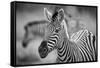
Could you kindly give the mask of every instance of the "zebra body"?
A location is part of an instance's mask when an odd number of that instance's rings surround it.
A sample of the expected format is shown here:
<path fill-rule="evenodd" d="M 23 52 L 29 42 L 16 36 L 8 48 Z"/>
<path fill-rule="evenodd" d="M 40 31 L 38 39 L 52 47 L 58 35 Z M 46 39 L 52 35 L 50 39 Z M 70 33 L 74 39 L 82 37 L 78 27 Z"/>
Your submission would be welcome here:
<path fill-rule="evenodd" d="M 64 20 L 63 15 L 63 10 L 60 10 L 56 13 L 58 13 L 58 17 L 57 15 L 55 16 L 54 14 L 53 18 L 54 16 L 58 18 L 55 19 L 57 19 L 59 20 L 51 21 L 50 25 L 49 23 L 47 29 L 47 34 L 45 38 L 41 43 L 38 50 L 39 50 L 39 53 L 41 58 L 45 58 L 52 50 L 57 49 L 57 55 L 58 53 L 57 59 L 57 63 L 61 63 L 72 62 L 90 61 L 94 61 L 98 60 L 95 58 L 97 57 L 96 50 L 96 43 L 95 45 L 96 40 L 94 35 L 86 29 L 81 30 L 78 32 L 74 34 L 73 35 L 70 40 L 69 37 L 66 35 L 65 26 L 62 27 L 61 22 Z M 49 18 L 50 17 L 51 19 L 48 20 L 52 20 L 52 16 L 51 18 L 50 16 L 48 17 L 46 18 Z M 59 16 L 61 13 L 62 17 L 61 17 L 59 18 Z M 53 30 L 50 33 L 50 31 L 52 27 Z M 57 26 L 55 25 L 54 24 L 54 23 L 58 24 Z M 62 18 L 61 20 L 60 18 Z"/>
<path fill-rule="evenodd" d="M 96 60 L 96 56 L 95 52 L 96 52 L 95 40 L 95 36 L 91 33 L 86 30 L 82 30 L 81 34 L 79 33 L 80 34 L 75 36 L 77 36 L 77 40 L 76 41 L 74 40 L 75 41 L 70 41 L 70 40 L 66 38 L 64 39 L 62 45 L 61 43 L 61 48 L 57 47 L 59 48 L 57 49 L 58 55 L 57 62 L 73 62 L 88 61 L 95 61 Z"/>

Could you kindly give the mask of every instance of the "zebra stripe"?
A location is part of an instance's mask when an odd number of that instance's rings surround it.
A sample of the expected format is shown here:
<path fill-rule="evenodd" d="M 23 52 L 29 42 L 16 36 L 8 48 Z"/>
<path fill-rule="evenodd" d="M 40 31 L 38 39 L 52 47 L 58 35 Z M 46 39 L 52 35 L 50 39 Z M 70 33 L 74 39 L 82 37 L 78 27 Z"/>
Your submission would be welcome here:
<path fill-rule="evenodd" d="M 54 49 L 54 48 L 56 45 L 59 39 L 59 34 L 55 34 L 55 32 L 53 35 L 49 36 L 49 38 L 47 42 L 48 48 L 50 48 L 50 50 Z"/>
<path fill-rule="evenodd" d="M 86 30 L 81 30 L 78 32 L 72 35 L 71 40 L 70 40 L 67 38 L 66 37 L 68 36 L 64 37 L 66 38 L 62 40 L 62 44 L 58 41 L 63 37 L 59 37 L 62 35 L 59 33 L 53 32 L 53 34 L 49 36 L 48 41 L 47 45 L 48 43 L 48 47 L 51 51 L 55 48 L 54 47 L 59 45 L 60 44 L 62 45 L 58 47 L 57 50 L 58 54 L 57 61 L 58 63 L 67 62 L 71 62 L 86 61 L 93 61 L 97 59 L 95 59 L 96 57 L 95 52 L 96 54 L 95 50 L 96 52 L 96 47 L 94 43 L 95 43 L 95 37 L 92 33 L 85 29 Z"/>
<path fill-rule="evenodd" d="M 78 34 L 76 34 L 77 37 L 77 42 L 75 42 L 75 43 L 71 41 L 68 39 L 64 39 L 63 43 L 60 48 L 59 46 L 58 48 L 58 55 L 57 62 L 71 62 L 86 61 L 92 61 L 96 60 L 95 51 L 96 51 L 95 48 L 96 48 L 94 43 L 95 41 L 95 36 L 90 32 L 86 30 L 82 30 L 84 31 L 81 31 L 81 33 L 79 32 L 79 36 L 77 36 Z"/>

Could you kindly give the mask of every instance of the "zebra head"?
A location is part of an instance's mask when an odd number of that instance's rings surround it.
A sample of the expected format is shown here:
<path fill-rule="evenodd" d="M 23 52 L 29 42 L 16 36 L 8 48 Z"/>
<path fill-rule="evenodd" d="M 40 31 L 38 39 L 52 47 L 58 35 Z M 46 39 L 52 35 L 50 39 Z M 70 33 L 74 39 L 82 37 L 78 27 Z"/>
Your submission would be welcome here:
<path fill-rule="evenodd" d="M 60 9 L 56 11 L 52 14 L 45 8 L 44 10 L 46 18 L 48 19 L 49 23 L 47 25 L 46 30 L 45 37 L 41 43 L 38 49 L 40 57 L 43 58 L 44 58 L 52 51 L 57 48 L 57 44 L 59 40 L 59 34 L 61 31 L 63 27 L 61 26 L 63 25 L 61 25 L 64 18 L 64 10 L 62 9 Z"/>

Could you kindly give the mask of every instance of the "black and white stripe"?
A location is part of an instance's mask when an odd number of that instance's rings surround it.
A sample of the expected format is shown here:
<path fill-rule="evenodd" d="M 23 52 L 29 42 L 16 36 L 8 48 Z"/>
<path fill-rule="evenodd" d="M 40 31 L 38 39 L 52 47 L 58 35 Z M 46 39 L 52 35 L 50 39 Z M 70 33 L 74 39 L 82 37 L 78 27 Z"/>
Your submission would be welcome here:
<path fill-rule="evenodd" d="M 59 48 L 58 46 L 57 52 L 58 50 L 58 56 L 57 60 L 58 64 L 60 62 L 73 62 L 88 61 L 95 61 L 96 59 L 96 48 L 95 41 L 95 37 L 92 33 L 87 31 L 88 30 L 83 30 L 80 35 L 80 32 L 78 37 L 77 35 L 77 42 L 73 42 L 66 38 L 64 39 L 62 44 Z"/>
<path fill-rule="evenodd" d="M 66 35 L 66 37 L 59 37 L 61 36 L 60 33 L 58 33 L 54 32 L 51 36 L 50 35 L 47 41 L 48 41 L 47 45 L 48 43 L 48 47 L 50 50 L 51 51 L 56 48 L 53 47 L 57 47 L 57 51 L 58 55 L 57 60 L 58 63 L 69 62 L 74 62 L 89 61 L 95 61 L 96 59 L 96 48 L 95 41 L 96 41 L 95 37 L 92 33 L 87 30 L 83 30 L 77 33 L 77 34 L 73 36 L 73 39 L 74 41 L 69 40 Z M 62 44 L 61 42 L 59 42 L 61 38 L 65 38 L 62 40 Z M 59 45 L 61 46 L 58 46 Z"/>
<path fill-rule="evenodd" d="M 50 36 L 49 37 L 47 41 L 48 48 L 51 50 L 55 49 L 56 46 L 58 42 L 59 38 L 59 34 L 57 33 L 55 33 Z"/>

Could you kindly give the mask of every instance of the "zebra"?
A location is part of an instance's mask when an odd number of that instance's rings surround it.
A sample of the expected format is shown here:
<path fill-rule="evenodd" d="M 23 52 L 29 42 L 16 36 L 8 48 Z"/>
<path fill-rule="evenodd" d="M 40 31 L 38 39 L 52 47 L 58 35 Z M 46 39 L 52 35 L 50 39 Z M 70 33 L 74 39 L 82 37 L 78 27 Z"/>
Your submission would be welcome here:
<path fill-rule="evenodd" d="M 46 58 L 46 57 L 49 53 L 55 49 L 57 50 L 57 56 L 58 54 L 56 61 L 56 63 L 61 63 L 76 62 L 81 62 L 92 61 L 96 61 L 97 59 L 97 54 L 96 39 L 95 35 L 91 32 L 90 32 L 86 29 L 83 30 L 77 33 L 73 36 L 72 35 L 72 39 L 73 41 L 70 40 L 66 34 L 66 32 L 64 28 L 65 28 L 62 24 L 63 19 L 64 21 L 64 11 L 62 8 L 60 9 L 54 13 L 52 14 L 46 9 L 44 9 L 45 15 L 46 15 L 49 22 L 49 25 L 48 23 L 46 30 L 47 28 L 47 34 L 44 39 L 41 43 L 38 49 L 39 54 L 41 58 Z"/>
<path fill-rule="evenodd" d="M 22 46 L 25 48 L 27 48 L 28 44 L 34 39 L 35 39 L 36 35 L 37 36 L 43 37 L 45 32 L 45 26 L 46 26 L 48 21 L 44 20 L 42 20 L 36 21 L 38 20 L 34 21 L 28 22 L 29 23 L 25 25 L 24 28 L 25 32 L 22 42 Z"/>
<path fill-rule="evenodd" d="M 27 22 L 29 23 L 25 25 L 24 28 L 25 32 L 22 42 L 22 46 L 25 48 L 27 48 L 28 44 L 34 39 L 34 36 L 39 35 L 37 36 L 44 37 L 45 34 L 48 35 L 46 31 L 47 31 L 46 28 L 51 26 L 47 26 L 48 23 L 50 23 L 46 20 L 37 20 L 35 21 Z M 66 35 L 69 37 L 67 30 L 67 25 L 65 24 L 65 20 L 63 24 L 65 27 L 66 31 Z M 52 27 L 50 30 L 51 34 L 52 32 Z M 48 29 L 48 31 L 49 31 L 49 30 Z"/>

